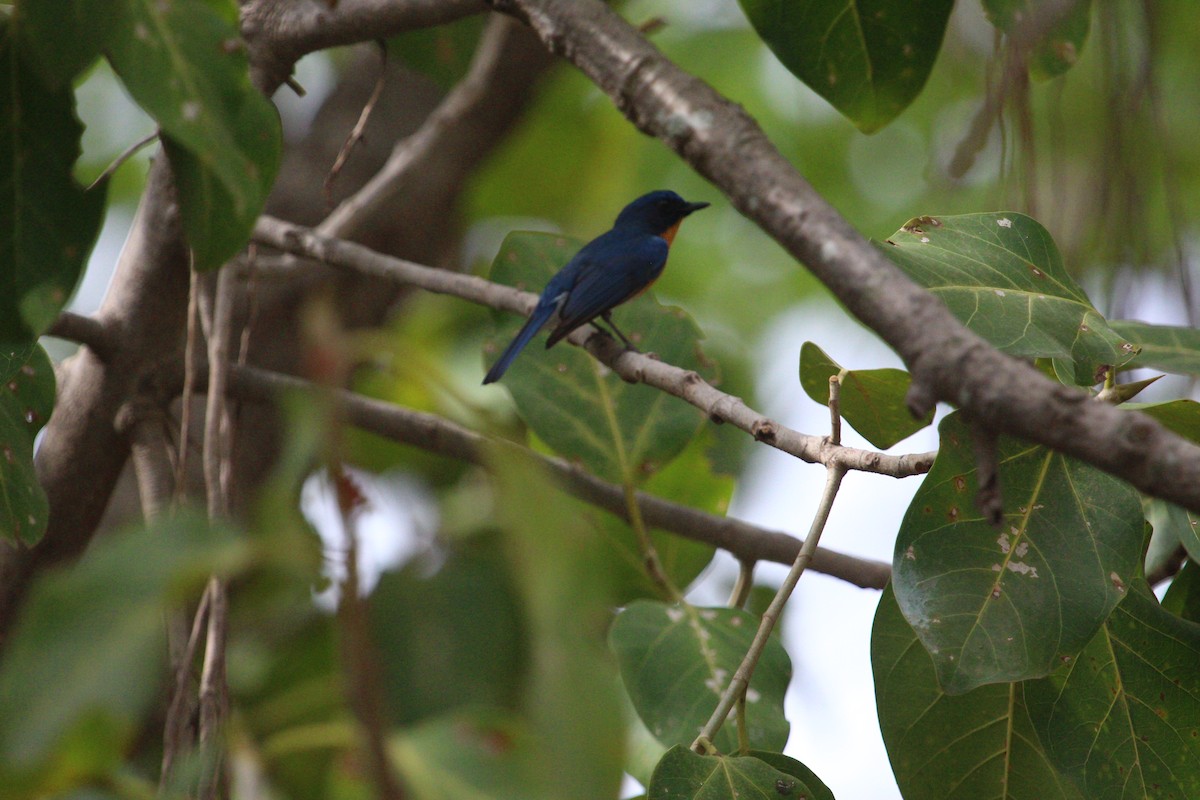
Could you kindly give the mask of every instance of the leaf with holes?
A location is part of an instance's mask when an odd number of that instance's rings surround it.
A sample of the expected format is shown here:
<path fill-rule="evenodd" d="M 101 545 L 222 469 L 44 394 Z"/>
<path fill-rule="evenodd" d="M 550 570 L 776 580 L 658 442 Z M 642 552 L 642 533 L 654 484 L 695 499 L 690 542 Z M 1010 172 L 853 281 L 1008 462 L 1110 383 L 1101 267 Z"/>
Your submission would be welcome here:
<path fill-rule="evenodd" d="M 950 0 L 742 0 L 740 4 L 757 32 L 788 69 L 866 133 L 874 132 L 898 116 L 919 94 L 929 76 L 938 53 L 953 4 Z"/>
<path fill-rule="evenodd" d="M 57 316 L 73 292 L 100 228 L 106 201 L 104 187 L 87 192 L 75 182 L 71 169 L 79 156 L 82 126 L 76 117 L 74 99 L 70 88 L 51 89 L 17 51 L 9 22 L 0 17 L 0 151 L 0 280 L 0 347 L 6 354 L 39 336 Z"/>
<path fill-rule="evenodd" d="M 548 445 L 563 456 L 583 461 L 593 472 L 611 481 L 639 483 L 682 452 L 704 421 L 702 413 L 678 399 L 644 385 L 626 383 L 581 349 L 564 342 L 547 351 L 538 337 L 518 356 L 503 379 L 527 425 Z M 684 312 L 657 303 L 648 293 L 613 312 L 616 323 L 638 346 L 656 353 L 666 362 L 707 375 L 713 371 L 700 350 L 701 331 Z M 492 266 L 490 280 L 537 292 L 575 254 L 580 243 L 549 234 L 516 232 L 506 238 Z M 487 350 L 495 354 L 513 337 L 524 321 L 515 315 L 496 313 L 498 329 Z"/>
<path fill-rule="evenodd" d="M 631 604 L 615 619 L 609 635 L 610 648 L 616 653 L 622 680 L 638 714 L 652 734 L 665 745 L 690 745 L 711 715 L 719 699 L 750 646 L 759 623 L 753 615 L 737 609 L 678 606 L 643 600 Z M 791 673 L 790 659 L 776 637 L 771 637 L 754 673 L 747 693 L 746 716 L 750 746 L 766 750 L 781 750 L 787 739 L 790 726 L 783 714 L 783 701 Z M 714 743 L 723 753 L 738 750 L 736 727 L 731 719 L 718 733 Z"/>
<path fill-rule="evenodd" d="M 911 381 L 909 373 L 898 369 L 874 369 L 870 370 L 847 370 L 843 376 L 840 398 L 840 410 L 842 417 L 872 445 L 881 449 L 887 449 L 930 424 L 933 417 L 932 411 L 922 419 L 915 419 L 908 410 L 905 400 Z M 822 405 L 829 405 L 829 378 L 842 373 L 843 368 L 813 342 L 806 342 L 802 346 L 800 360 L 800 383 L 809 397 Z"/>
<path fill-rule="evenodd" d="M 1104 626 L 1083 651 L 1044 680 L 1029 683 L 1025 697 L 1040 739 L 1058 768 L 1073 777 L 1087 797 L 1189 798 L 1200 796 L 1200 670 L 1200 626 L 1163 610 L 1143 580 L 1138 579 Z"/>
<path fill-rule="evenodd" d="M 999 683 L 982 686 L 964 694 L 950 695 L 940 688 L 933 660 L 919 642 L 915 631 L 902 615 L 890 586 L 881 596 L 871 633 L 871 658 L 880 726 L 894 774 L 904 797 L 972 799 L 986 797 L 1001 797 L 1016 800 L 1083 800 L 1071 782 L 1057 772 L 1037 737 L 1024 700 L 1023 686 L 1019 683 Z"/>
<path fill-rule="evenodd" d="M 711 756 L 694 753 L 684 745 L 677 745 L 667 752 L 656 767 L 646 793 L 647 800 L 719 800 L 723 798 L 804 798 L 808 800 L 833 800 L 833 794 L 811 771 L 795 760 L 775 754 L 753 752 L 744 756 Z"/>
<path fill-rule="evenodd" d="M 937 296 L 962 323 L 1005 353 L 1024 358 L 1048 357 L 1073 362 L 1075 375 L 1082 372 L 1084 385 L 1094 384 L 1100 365 L 1122 365 L 1134 357 L 1138 349 L 1113 330 L 1066 271 L 1060 255 L 1048 232 L 1032 218 L 1021 214 L 1006 212 L 939 217 L 921 217 L 910 220 L 883 245 L 883 252 L 915 281 Z"/>
<path fill-rule="evenodd" d="M 281 148 L 280 123 L 275 109 L 250 82 L 244 45 L 235 26 L 211 4 L 202 0 L 176 0 L 170 4 L 147 0 L 129 0 L 130 13 L 115 32 L 108 54 L 115 71 L 136 101 L 160 124 L 166 153 L 175 169 L 184 228 L 199 269 L 216 268 L 243 246 L 272 186 L 279 163 Z"/>
<path fill-rule="evenodd" d="M 916 493 L 900 527 L 893 563 L 893 583 L 900 607 L 935 662 L 941 687 L 954 695 L 985 684 L 1044 676 L 1087 644 L 1124 594 L 1141 561 L 1144 521 L 1138 494 L 1128 484 L 1048 449 L 1001 436 L 996 450 L 1005 509 L 999 530 L 987 522 L 976 508 L 977 479 L 974 449 L 960 413 L 948 416 L 939 426 L 940 446 L 934 466 Z"/>

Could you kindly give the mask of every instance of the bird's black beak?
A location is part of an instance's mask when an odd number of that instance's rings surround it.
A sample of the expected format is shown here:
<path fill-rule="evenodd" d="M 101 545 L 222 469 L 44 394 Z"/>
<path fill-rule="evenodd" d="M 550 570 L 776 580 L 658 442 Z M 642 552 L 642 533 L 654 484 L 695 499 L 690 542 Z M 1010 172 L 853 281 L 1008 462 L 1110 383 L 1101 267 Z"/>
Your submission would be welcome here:
<path fill-rule="evenodd" d="M 697 202 L 693 203 L 688 203 L 684 215 L 684 217 L 696 211 L 709 207 L 711 203 L 705 202 Z"/>

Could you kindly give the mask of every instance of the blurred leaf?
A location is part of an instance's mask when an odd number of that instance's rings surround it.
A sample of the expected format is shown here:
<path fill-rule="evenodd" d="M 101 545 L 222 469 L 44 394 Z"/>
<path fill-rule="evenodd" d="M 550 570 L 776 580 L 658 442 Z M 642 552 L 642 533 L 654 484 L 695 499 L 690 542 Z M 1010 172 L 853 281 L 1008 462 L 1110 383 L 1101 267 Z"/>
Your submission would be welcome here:
<path fill-rule="evenodd" d="M 1076 384 L 1093 385 L 1099 365 L 1122 365 L 1133 357 L 1138 349 L 1112 330 L 1064 268 L 1060 254 L 1048 232 L 1034 219 L 1019 213 L 999 212 L 940 217 L 921 217 L 910 220 L 888 240 L 882 251 L 914 280 L 937 296 L 963 324 L 1007 354 L 1026 358 L 1051 357 L 1075 362 Z"/>
<path fill-rule="evenodd" d="M 725 513 L 734 488 L 732 477 L 716 474 L 708 457 L 711 436 L 705 434 L 706 427 L 683 452 L 662 470 L 653 474 L 641 489 L 648 493 L 710 514 L 721 515 Z M 660 597 L 662 589 L 648 576 L 638 538 L 630 525 L 612 515 L 594 512 L 603 534 L 615 549 L 615 603 L 624 604 L 637 597 Z M 715 551 L 713 547 L 676 534 L 651 528 L 650 536 L 666 574 L 677 588 L 683 590 L 697 578 L 711 562 Z"/>
<path fill-rule="evenodd" d="M 124 0 L 21 0 L 16 4 L 13 23 L 18 31 L 20 46 L 46 85 L 54 89 L 66 88 L 98 58 L 112 32 L 127 13 Z"/>
<path fill-rule="evenodd" d="M 1177 616 L 1194 623 L 1200 623 L 1200 564 L 1189 558 L 1172 580 L 1162 601 L 1163 609 Z"/>
<path fill-rule="evenodd" d="M 626 383 L 583 351 L 564 342 L 547 352 L 539 336 L 521 353 L 503 379 L 527 425 L 553 449 L 567 458 L 582 460 L 595 474 L 616 483 L 639 483 L 681 453 L 703 422 L 703 414 L 689 405 L 649 386 Z M 657 353 L 663 361 L 707 375 L 713 371 L 704 360 L 698 342 L 703 336 L 692 320 L 680 310 L 659 305 L 648 293 L 613 312 L 616 323 L 641 349 Z M 580 243 L 548 234 L 517 232 L 508 235 L 493 264 L 490 280 L 537 292 L 575 254 Z M 515 315 L 496 313 L 501 326 L 492 342 L 499 348 L 512 338 L 524 320 Z"/>
<path fill-rule="evenodd" d="M 486 17 L 482 15 L 471 15 L 452 24 L 420 28 L 402 33 L 388 40 L 387 44 L 389 53 L 410 68 L 431 78 L 444 89 L 449 89 L 466 74 L 482 32 Z"/>
<path fill-rule="evenodd" d="M 539 791 L 525 795 L 535 797 L 609 800 L 617 794 L 621 778 L 624 726 L 612 659 L 604 647 L 603 634 L 610 617 L 611 586 L 596 536 L 575 512 L 576 506 L 549 482 L 539 467 L 520 451 L 499 444 L 488 456 L 498 493 L 497 521 L 502 527 L 515 582 L 520 591 L 529 643 L 530 669 L 523 684 L 522 708 L 538 757 L 529 764 L 527 778 Z"/>
<path fill-rule="evenodd" d="M 535 744 L 526 728 L 510 716 L 494 711 L 462 712 L 439 718 L 405 731 L 394 740 L 391 751 L 409 790 L 421 800 L 527 800 L 538 796 L 536 784 L 531 782 L 524 768 L 536 759 Z"/>
<path fill-rule="evenodd" d="M 1004 497 L 1004 516 L 999 530 L 983 519 L 976 507 L 976 465 L 969 433 L 957 412 L 942 420 L 938 456 L 904 516 L 895 547 L 893 583 L 899 605 L 935 662 L 941 687 L 954 695 L 985 684 L 1043 676 L 1084 647 L 1123 596 L 1140 563 L 1144 522 L 1138 495 L 1128 484 L 1046 448 L 1003 437 L 998 442 L 999 482 Z"/>
<path fill-rule="evenodd" d="M 1045 30 L 1035 43 L 1030 55 L 1029 68 L 1032 77 L 1039 80 L 1047 80 L 1064 73 L 1076 63 L 1080 56 L 1089 33 L 1090 23 L 1091 0 L 1080 0 L 1054 25 Z M 1012 34 L 1024 18 L 1034 10 L 1031 0 L 981 0 L 984 10 L 992 24 L 1005 34 Z"/>
<path fill-rule="evenodd" d="M 69 87 L 54 90 L 45 84 L 17 52 L 9 22 L 0 16 L 0 153 L 0 184 L 4 195 L 0 202 L 0 346 L 6 354 L 42 333 L 59 314 L 74 290 L 99 231 L 105 205 L 104 186 L 87 192 L 75 182 L 72 171 L 80 152 L 80 139 L 83 129 L 75 115 L 74 97 Z"/>
<path fill-rule="evenodd" d="M 917 97 L 929 76 L 938 54 L 953 4 L 952 0 L 847 0 L 839 3 L 822 0 L 740 0 L 741 5 L 759 35 L 788 69 L 866 133 L 874 132 L 898 116 Z"/>
<path fill-rule="evenodd" d="M 890 369 L 849 370 L 843 378 L 840 399 L 841 416 L 870 443 L 880 449 L 887 449 L 931 423 L 933 418 L 932 411 L 924 419 L 914 419 L 904 401 L 912 379 L 904 370 Z M 817 403 L 829 406 L 829 378 L 841 373 L 842 367 L 812 342 L 805 342 L 801 348 L 800 361 L 800 382 L 807 395 Z"/>
<path fill-rule="evenodd" d="M 1163 325 L 1153 325 L 1136 321 L 1117 320 L 1111 323 L 1111 328 L 1121 336 L 1140 348 L 1140 352 L 1125 366 L 1134 367 L 1150 367 L 1180 374 L 1200 374 L 1200 329 Z"/>
<path fill-rule="evenodd" d="M 739 609 L 682 606 L 639 600 L 628 605 L 617 617 L 609 633 L 610 648 L 616 653 L 623 682 L 636 710 L 651 732 L 662 744 L 689 746 L 709 717 L 753 640 L 759 620 Z M 791 674 L 791 662 L 782 645 L 772 636 L 755 670 L 747 695 L 746 719 L 750 746 L 767 750 L 782 750 L 791 728 L 783 713 L 783 700 Z M 713 743 L 724 753 L 738 750 L 736 727 L 731 719 L 719 731 Z"/>
<path fill-rule="evenodd" d="M 34 438 L 53 412 L 56 385 L 53 365 L 45 351 L 40 345 L 34 344 L 29 358 L 15 369 L 0 387 L 0 538 L 32 545 L 44 535 L 48 514 L 47 498 L 36 476 L 33 461 Z"/>
<path fill-rule="evenodd" d="M 507 570 L 507 563 L 495 536 L 481 535 L 457 541 L 431 576 L 419 559 L 397 572 L 384 573 L 370 599 L 372 635 L 378 655 L 390 723 L 407 725 L 466 705 L 515 708 L 527 660 L 518 604 Z"/>
<path fill-rule="evenodd" d="M 199 269 L 216 268 L 243 246 L 272 186 L 279 163 L 281 143 L 279 119 L 274 107 L 250 83 L 244 45 L 236 28 L 219 13 L 219 6 L 200 0 L 178 0 L 166 4 L 148 0 L 129 0 L 131 14 L 115 33 L 108 55 L 114 68 L 133 97 L 161 126 L 165 149 L 175 171 L 184 226 Z"/>
<path fill-rule="evenodd" d="M 0 388 L 0 403 L 9 403 L 12 411 L 22 420 L 29 435 L 34 436 L 46 423 L 53 412 L 56 395 L 56 381 L 53 364 L 45 350 L 39 345 L 34 345 L 31 355 Z"/>
<path fill-rule="evenodd" d="M 655 770 L 646 794 L 647 800 L 720 800 L 746 797 L 761 798 L 804 798 L 808 800 L 833 800 L 833 794 L 812 772 L 799 762 L 777 753 L 753 752 L 745 756 L 710 756 L 694 753 L 685 745 L 675 745 L 663 756 Z"/>
<path fill-rule="evenodd" d="M 22 344 L 0 345 L 0 381 L 6 381 L 20 369 L 30 358 L 39 346 L 35 340 Z"/>
<path fill-rule="evenodd" d="M 919 643 L 913 627 L 904 619 L 890 585 L 881 596 L 871 634 L 871 657 L 881 731 L 900 790 L 905 798 L 942 798 L 964 800 L 987 797 L 1001 797 L 1016 800 L 1083 800 L 1071 782 L 1060 776 L 1050 762 L 1033 729 L 1020 683 L 998 683 L 979 687 L 964 694 L 950 695 L 940 689 L 933 660 Z"/>
<path fill-rule="evenodd" d="M 99 538 L 79 563 L 44 575 L 34 586 L 6 648 L 0 679 L 0 761 L 20 769 L 50 760 L 63 736 L 83 719 L 100 719 L 131 737 L 136 721 L 160 695 L 166 653 L 163 616 L 184 598 L 196 594 L 212 573 L 226 573 L 244 562 L 249 552 L 230 532 L 195 517 L 183 516 L 122 534 Z"/>
<path fill-rule="evenodd" d="M 1048 678 L 1027 684 L 1026 698 L 1031 718 L 1054 763 L 1077 782 L 1087 797 L 1183 798 L 1200 796 L 1200 670 L 1200 626 L 1165 612 L 1142 579 L 1138 579 L 1100 632 L 1077 657 L 1068 659 Z"/>

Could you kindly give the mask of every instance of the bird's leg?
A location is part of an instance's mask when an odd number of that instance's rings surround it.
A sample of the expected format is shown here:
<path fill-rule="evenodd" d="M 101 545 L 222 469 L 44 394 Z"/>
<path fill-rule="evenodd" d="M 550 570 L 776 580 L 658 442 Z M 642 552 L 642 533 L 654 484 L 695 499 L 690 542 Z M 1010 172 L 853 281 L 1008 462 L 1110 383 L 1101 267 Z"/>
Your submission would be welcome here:
<path fill-rule="evenodd" d="M 600 316 L 615 335 L 625 344 L 628 349 L 634 352 L 640 352 L 636 346 L 625 336 L 615 324 L 611 318 L 611 311 L 605 311 Z"/>

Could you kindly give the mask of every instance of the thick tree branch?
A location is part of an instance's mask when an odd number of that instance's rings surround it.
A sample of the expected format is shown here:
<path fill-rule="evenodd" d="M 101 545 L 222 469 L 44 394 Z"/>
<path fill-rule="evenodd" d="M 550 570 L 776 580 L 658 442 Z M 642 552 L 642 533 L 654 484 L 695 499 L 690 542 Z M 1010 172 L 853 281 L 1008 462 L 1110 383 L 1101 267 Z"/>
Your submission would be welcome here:
<path fill-rule="evenodd" d="M 803 541 L 784 533 L 767 530 L 733 518 L 716 516 L 639 491 L 636 499 L 647 525 L 724 549 L 743 561 L 768 561 L 791 565 L 801 550 Z M 437 416 L 400 407 L 337 389 L 334 394 L 348 423 L 396 441 L 415 446 L 440 455 L 484 466 L 487 437 Z M 602 480 L 563 459 L 532 454 L 574 495 L 627 521 L 628 513 L 623 488 Z M 317 391 L 311 382 L 250 367 L 232 366 L 230 372 L 230 391 L 242 400 L 271 401 L 287 391 Z M 890 565 L 818 548 L 810 565 L 814 570 L 837 577 L 864 588 L 882 588 L 890 577 Z"/>
<path fill-rule="evenodd" d="M 641 131 L 660 139 L 729 197 L 732 203 L 813 272 L 854 315 L 882 336 L 907 363 L 926 405 L 940 399 L 970 411 L 980 425 L 1048 446 L 1094 465 L 1148 493 L 1200 512 L 1200 447 L 1176 435 L 1145 415 L 1091 402 L 1085 392 L 1053 382 L 1024 362 L 1005 356 L 961 325 L 939 300 L 913 283 L 833 209 L 775 148 L 754 120 L 740 107 L 697 78 L 682 71 L 607 6 L 597 0 L 488 0 L 491 6 L 525 19 L 550 50 L 566 58 L 588 76 Z"/>
<path fill-rule="evenodd" d="M 569 342 L 583 347 L 629 382 L 642 382 L 674 395 L 696 406 L 714 421 L 729 422 L 763 442 L 811 463 L 831 464 L 836 462 L 848 468 L 899 477 L 926 473 L 932 464 L 933 452 L 895 456 L 832 444 L 827 438 L 805 434 L 786 427 L 749 408 L 741 399 L 721 392 L 694 373 L 640 353 L 629 351 L 607 336 L 593 336 L 591 328 L 583 328 L 568 337 Z M 386 256 L 354 243 L 323 237 L 308 229 L 265 216 L 260 219 L 252 235 L 254 241 L 297 255 L 315 259 L 322 263 L 438 293 L 456 296 L 473 302 L 526 315 L 538 301 L 536 295 L 469 275 L 449 272 Z"/>

